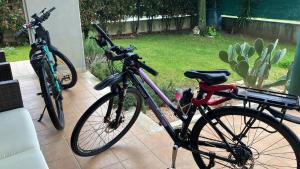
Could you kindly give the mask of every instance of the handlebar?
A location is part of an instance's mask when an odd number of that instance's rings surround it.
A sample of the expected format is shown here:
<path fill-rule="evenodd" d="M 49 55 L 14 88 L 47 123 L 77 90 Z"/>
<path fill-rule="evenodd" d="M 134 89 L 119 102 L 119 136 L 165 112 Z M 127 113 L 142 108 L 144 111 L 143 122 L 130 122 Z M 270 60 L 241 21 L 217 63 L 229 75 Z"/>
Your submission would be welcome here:
<path fill-rule="evenodd" d="M 158 72 L 144 63 L 137 60 L 139 59 L 143 59 L 134 53 L 132 53 L 135 49 L 135 47 L 134 46 L 130 46 L 127 48 L 120 48 L 120 47 L 115 45 L 105 32 L 94 22 L 92 22 L 92 25 L 101 36 L 100 38 L 104 38 L 110 45 L 111 47 L 107 50 L 105 50 L 106 55 L 109 60 L 114 61 L 122 60 L 128 58 L 129 58 L 135 61 L 135 62 L 139 68 L 142 68 L 151 74 L 155 76 L 159 75 L 158 74 Z M 92 38 L 98 41 L 101 41 L 101 39 Z M 117 54 L 116 56 L 113 56 L 113 52 Z M 102 47 L 101 44 L 100 47 Z"/>
<path fill-rule="evenodd" d="M 51 14 L 51 12 L 52 12 L 57 8 L 53 7 L 51 9 L 45 12 L 46 8 L 45 8 L 39 13 L 42 13 L 41 17 L 40 15 L 39 17 L 36 13 L 31 16 L 31 17 L 33 20 L 28 23 L 23 25 L 22 29 L 18 31 L 18 32 L 13 35 L 16 37 L 18 37 L 24 33 L 25 33 L 26 30 L 30 28 L 34 28 L 33 27 L 38 25 L 42 23 L 43 22 L 48 19 Z"/>
<path fill-rule="evenodd" d="M 45 9 L 41 11 L 42 15 L 40 17 L 35 14 L 34 14 L 32 18 L 35 20 L 34 23 L 34 25 L 40 24 L 41 23 L 48 19 L 51 13 L 52 12 L 57 8 L 53 7 L 51 9 L 45 12 L 44 13 Z"/>
<path fill-rule="evenodd" d="M 132 53 L 123 53 L 118 55 L 117 55 L 111 58 L 112 61 L 115 61 L 122 60 L 128 57 L 132 57 L 135 61 L 136 59 L 136 61 L 138 65 L 138 67 L 142 68 L 154 76 L 157 76 L 158 74 L 158 72 L 149 66 L 142 62 L 138 61 L 138 59 L 142 59 L 136 54 Z"/>
<path fill-rule="evenodd" d="M 158 74 L 158 72 L 149 66 L 142 62 L 138 61 L 139 66 L 154 76 L 157 76 Z"/>
<path fill-rule="evenodd" d="M 122 60 L 126 58 L 126 53 L 123 53 L 112 57 L 111 60 L 114 61 Z"/>
<path fill-rule="evenodd" d="M 102 37 L 104 37 L 106 41 L 111 45 L 109 46 L 115 46 L 113 42 L 112 41 L 104 31 L 94 22 L 92 22 L 92 25 Z"/>

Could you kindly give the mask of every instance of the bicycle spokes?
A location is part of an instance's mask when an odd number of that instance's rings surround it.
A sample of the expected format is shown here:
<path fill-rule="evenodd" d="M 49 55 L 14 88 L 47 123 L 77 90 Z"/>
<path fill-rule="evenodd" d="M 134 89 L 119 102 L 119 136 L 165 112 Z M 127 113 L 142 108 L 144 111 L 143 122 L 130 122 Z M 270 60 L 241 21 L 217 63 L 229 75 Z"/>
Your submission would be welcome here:
<path fill-rule="evenodd" d="M 293 166 L 289 163 L 293 163 L 296 159 L 294 152 L 287 141 L 277 132 L 271 132 L 276 130 L 267 124 L 264 123 L 253 118 L 232 115 L 230 116 L 223 116 L 217 121 L 222 121 L 215 125 L 221 132 L 226 139 L 225 141 L 229 144 L 232 151 L 228 150 L 226 145 L 215 130 L 209 125 L 207 125 L 203 128 L 199 137 L 201 141 L 198 142 L 200 150 L 216 154 L 218 156 L 237 161 L 235 165 L 219 160 L 216 156 L 216 165 L 225 167 L 234 168 L 243 166 L 245 168 L 253 168 L 254 164 L 258 168 L 287 168 Z M 207 162 L 208 164 L 210 158 L 206 155 Z"/>

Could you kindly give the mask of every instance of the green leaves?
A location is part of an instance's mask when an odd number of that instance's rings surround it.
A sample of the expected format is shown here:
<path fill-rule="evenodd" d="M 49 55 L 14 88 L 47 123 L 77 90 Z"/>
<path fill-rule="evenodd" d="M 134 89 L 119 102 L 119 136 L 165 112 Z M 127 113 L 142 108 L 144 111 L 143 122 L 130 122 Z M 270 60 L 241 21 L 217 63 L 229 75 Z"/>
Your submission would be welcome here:
<path fill-rule="evenodd" d="M 242 61 L 238 63 L 237 68 L 237 73 L 244 78 L 247 78 L 248 75 L 249 65 L 247 61 Z"/>
<path fill-rule="evenodd" d="M 8 2 L 0 1 L 0 30 L 10 30 L 15 31 L 19 29 L 25 22 L 25 18 L 23 12 L 22 2 L 20 1 L 12 2 Z"/>
<path fill-rule="evenodd" d="M 263 51 L 264 43 L 263 39 L 259 38 L 257 39 L 256 40 L 254 45 L 255 47 L 255 49 L 258 55 L 261 55 L 262 51 Z"/>
<path fill-rule="evenodd" d="M 255 40 L 254 47 L 245 42 L 242 44 L 237 43 L 229 46 L 227 51 L 220 51 L 219 55 L 220 59 L 226 63 L 229 63 L 231 67 L 238 75 L 242 77 L 245 83 L 249 87 L 258 88 L 262 88 L 264 80 L 268 79 L 272 65 L 277 63 L 284 57 L 286 53 L 286 49 L 282 49 L 275 52 L 275 50 L 278 45 L 278 39 L 273 43 L 268 44 L 265 48 L 263 39 L 259 38 Z M 253 56 L 256 51 L 257 57 L 252 68 L 249 62 L 249 58 Z M 281 82 L 273 82 L 276 84 L 282 84 L 283 79 L 279 79 Z"/>
<path fill-rule="evenodd" d="M 220 59 L 224 62 L 227 63 L 229 63 L 228 59 L 228 55 L 226 51 L 220 51 L 219 54 Z"/>
<path fill-rule="evenodd" d="M 276 64 L 284 57 L 287 52 L 287 50 L 286 49 L 282 49 L 282 50 L 277 51 L 275 55 L 272 57 L 271 64 Z"/>

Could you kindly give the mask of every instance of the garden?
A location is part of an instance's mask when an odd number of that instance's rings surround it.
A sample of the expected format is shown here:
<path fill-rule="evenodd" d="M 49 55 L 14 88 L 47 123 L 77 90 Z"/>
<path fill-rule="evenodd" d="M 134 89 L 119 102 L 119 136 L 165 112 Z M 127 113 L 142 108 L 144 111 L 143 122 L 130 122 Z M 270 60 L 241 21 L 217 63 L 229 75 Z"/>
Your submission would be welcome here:
<path fill-rule="evenodd" d="M 250 36 L 238 32 L 233 34 L 222 30 L 218 20 L 221 11 L 217 11 L 215 18 L 211 19 L 211 14 L 203 11 L 212 11 L 212 9 L 220 8 L 217 1 L 207 1 L 206 6 L 200 5 L 206 2 L 193 0 L 185 1 L 160 1 L 156 0 L 148 1 L 140 1 L 134 2 L 130 0 L 125 0 L 121 3 L 117 3 L 113 1 L 98 1 L 94 2 L 87 0 L 81 0 L 80 5 L 86 62 L 88 67 L 95 76 L 102 80 L 111 73 L 108 71 L 106 59 L 102 57 L 104 50 L 99 47 L 94 40 L 90 38 L 96 36 L 90 24 L 90 20 L 97 20 L 104 30 L 109 32 L 112 24 L 116 28 L 116 32 L 112 34 L 117 44 L 126 47 L 133 44 L 137 49 L 136 51 L 142 56 L 145 61 L 159 72 L 159 76 L 153 78 L 158 85 L 169 87 L 173 90 L 176 88 L 185 88 L 191 86 L 195 86 L 197 84 L 193 81 L 184 77 L 183 73 L 187 70 L 200 70 L 227 69 L 233 72 L 228 82 L 244 82 L 245 85 L 257 88 L 270 88 L 272 85 L 267 85 L 276 81 L 275 86 L 283 86 L 282 91 L 286 85 L 288 81 L 287 77 L 288 71 L 295 55 L 295 47 L 294 43 L 279 42 L 271 38 L 266 38 L 261 50 L 256 48 L 257 37 Z M 9 26 L 14 32 L 25 19 L 21 17 L 22 11 L 19 4 L 15 7 L 2 5 L 1 10 L 4 12 L 10 9 L 18 11 L 15 15 L 10 15 L 2 18 L 1 22 L 1 31 L 5 32 Z M 251 22 L 251 16 L 254 15 L 252 10 L 257 4 L 249 0 L 245 0 L 241 5 L 238 18 L 234 30 L 241 29 Z M 10 47 L 4 48 L 9 61 L 27 60 L 30 47 L 25 41 L 17 42 L 18 46 Z M 142 23 L 139 19 L 143 17 L 147 18 L 146 26 L 147 26 L 146 32 L 139 32 Z M 162 27 L 160 31 L 154 31 L 156 17 L 161 17 L 161 23 Z M 131 28 L 131 33 L 124 33 L 124 23 L 128 22 L 128 18 L 133 20 L 130 22 Z M 269 63 L 258 63 L 261 57 L 269 58 Z M 268 48 L 273 45 L 273 49 L 267 52 L 266 56 L 262 56 L 263 50 Z M 186 15 L 188 18 L 188 29 L 183 29 Z M 199 34 L 195 34 L 193 28 L 199 28 Z M 128 4 L 120 6 L 114 4 Z M 259 72 L 253 76 L 254 71 Z M 263 71 L 258 68 L 264 67 Z"/>
<path fill-rule="evenodd" d="M 40 168 L 51 169 L 72 168 L 77 169 L 86 168 L 125 168 L 129 169 L 154 168 L 187 168 L 299 168 L 300 154 L 299 143 L 300 79 L 298 75 L 300 68 L 300 34 L 296 34 L 300 27 L 299 0 L 284 3 L 279 0 L 95 0 L 59 1 L 0 0 L 0 94 L 0 111 L 3 137 L 0 146 L 6 149 L 0 151 L 0 168 Z M 27 19 L 33 14 L 30 22 L 22 26 L 25 22 L 24 12 Z M 40 12 L 37 8 L 49 4 Z"/>

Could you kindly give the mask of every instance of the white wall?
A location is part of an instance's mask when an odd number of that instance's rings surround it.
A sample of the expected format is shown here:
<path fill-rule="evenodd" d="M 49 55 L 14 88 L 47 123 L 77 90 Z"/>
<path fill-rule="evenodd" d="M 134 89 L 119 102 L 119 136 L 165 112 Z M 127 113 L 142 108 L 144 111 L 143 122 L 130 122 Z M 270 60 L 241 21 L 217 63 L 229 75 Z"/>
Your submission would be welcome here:
<path fill-rule="evenodd" d="M 49 31 L 51 38 L 52 44 L 56 47 L 67 56 L 78 70 L 85 70 L 84 50 L 83 45 L 81 25 L 80 19 L 79 0 L 23 0 L 24 7 L 26 15 L 26 19 L 30 18 L 34 13 L 39 12 L 44 8 L 49 9 L 56 6 L 56 10 L 54 10 L 48 20 L 43 23 L 44 27 Z"/>

